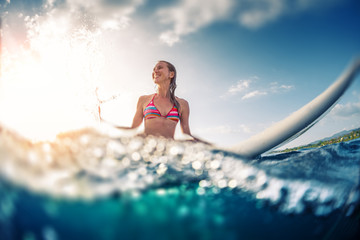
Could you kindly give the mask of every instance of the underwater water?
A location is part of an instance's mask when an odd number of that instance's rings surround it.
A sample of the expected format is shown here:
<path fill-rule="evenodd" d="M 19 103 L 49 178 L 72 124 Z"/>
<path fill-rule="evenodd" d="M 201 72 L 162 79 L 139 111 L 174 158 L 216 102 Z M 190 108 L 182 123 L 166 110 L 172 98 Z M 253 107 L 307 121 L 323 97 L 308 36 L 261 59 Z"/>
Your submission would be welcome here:
<path fill-rule="evenodd" d="M 153 137 L 125 136 L 98 129 L 85 129 L 60 135 L 55 141 L 33 143 L 4 128 L 0 130 L 0 239 L 45 240 L 72 239 L 220 239 L 355 239 L 359 238 L 360 198 L 360 140 L 356 140 L 307 150 L 265 155 L 258 159 L 248 160 L 234 153 L 199 143 L 169 140 Z"/>

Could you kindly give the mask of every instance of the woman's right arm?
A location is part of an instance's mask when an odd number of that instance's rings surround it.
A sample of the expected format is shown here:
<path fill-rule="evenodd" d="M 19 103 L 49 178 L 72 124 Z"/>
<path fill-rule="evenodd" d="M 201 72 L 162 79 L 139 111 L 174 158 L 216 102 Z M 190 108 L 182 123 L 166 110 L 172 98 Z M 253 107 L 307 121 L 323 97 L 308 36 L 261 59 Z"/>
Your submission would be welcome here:
<path fill-rule="evenodd" d="M 138 100 L 136 111 L 135 115 L 134 116 L 132 124 L 130 128 L 131 129 L 132 129 L 136 128 L 140 126 L 143 120 L 143 112 L 144 100 L 145 96 L 140 96 Z"/>
<path fill-rule="evenodd" d="M 192 138 L 193 141 L 197 142 L 201 142 L 208 145 L 212 145 L 212 144 L 198 138 L 191 134 L 189 124 L 189 116 L 190 112 L 189 105 L 187 101 L 183 99 L 177 99 L 179 100 L 181 112 L 180 117 L 180 125 L 183 133 L 188 136 Z"/>

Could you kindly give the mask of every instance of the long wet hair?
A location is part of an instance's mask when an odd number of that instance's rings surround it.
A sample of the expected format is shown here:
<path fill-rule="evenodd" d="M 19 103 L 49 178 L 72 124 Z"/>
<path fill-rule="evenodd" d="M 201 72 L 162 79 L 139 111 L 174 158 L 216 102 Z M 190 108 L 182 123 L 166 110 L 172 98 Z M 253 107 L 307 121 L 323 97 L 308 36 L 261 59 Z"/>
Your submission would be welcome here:
<path fill-rule="evenodd" d="M 177 76 L 177 72 L 175 66 L 169 62 L 162 60 L 158 61 L 166 63 L 168 68 L 170 72 L 174 72 L 174 74 L 173 78 L 171 78 L 169 89 L 170 95 L 170 100 L 177 108 L 180 113 L 180 105 L 178 101 L 176 99 L 175 94 L 175 90 L 177 86 L 176 81 Z"/>

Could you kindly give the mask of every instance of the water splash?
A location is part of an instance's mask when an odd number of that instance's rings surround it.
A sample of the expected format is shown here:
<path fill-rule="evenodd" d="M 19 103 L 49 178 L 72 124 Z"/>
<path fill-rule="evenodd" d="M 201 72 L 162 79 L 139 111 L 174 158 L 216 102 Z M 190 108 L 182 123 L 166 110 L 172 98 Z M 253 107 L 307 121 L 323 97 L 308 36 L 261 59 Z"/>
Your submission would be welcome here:
<path fill-rule="evenodd" d="M 2 71 L 0 94 L 0 106 L 2 114 L 1 120 L 3 124 L 15 129 L 26 137 L 37 140 L 41 140 L 54 138 L 57 133 L 72 129 L 76 129 L 86 126 L 91 126 L 96 123 L 97 101 L 95 92 L 104 64 L 104 59 L 101 48 L 101 31 L 96 28 L 92 28 L 87 19 L 83 20 L 83 24 L 74 25 L 74 20 L 69 15 L 57 14 L 57 10 L 45 11 L 44 15 L 27 15 L 19 14 L 17 21 L 24 25 L 26 38 L 21 39 L 17 34 L 18 29 L 14 28 L 9 16 L 4 17 Z M 85 14 L 76 16 L 81 18 Z M 15 41 L 19 45 L 14 45 Z"/>
<path fill-rule="evenodd" d="M 207 191 L 219 191 L 223 189 L 237 189 L 249 193 L 253 198 L 277 207 L 283 213 L 300 214 L 309 210 L 318 216 L 325 216 L 342 207 L 359 204 L 359 196 L 358 148 L 342 159 L 337 156 L 343 154 L 343 145 L 313 151 L 281 155 L 270 156 L 259 161 L 248 161 L 230 152 L 215 149 L 200 143 L 185 142 L 152 137 L 114 135 L 114 128 L 111 136 L 103 129 L 84 129 L 58 136 L 54 142 L 32 143 L 7 131 L 3 131 L 0 138 L 2 159 L 0 168 L 3 176 L 15 183 L 36 192 L 40 192 L 62 198 L 74 198 L 93 199 L 118 193 L 133 192 L 140 192 L 170 184 L 198 183 L 198 194 L 203 194 Z"/>

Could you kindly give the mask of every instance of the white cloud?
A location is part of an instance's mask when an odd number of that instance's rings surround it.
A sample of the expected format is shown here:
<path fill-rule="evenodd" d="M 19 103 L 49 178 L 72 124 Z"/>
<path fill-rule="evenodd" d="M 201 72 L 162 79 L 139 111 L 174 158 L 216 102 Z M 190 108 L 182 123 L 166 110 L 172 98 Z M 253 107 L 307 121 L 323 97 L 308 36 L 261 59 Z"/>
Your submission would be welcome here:
<path fill-rule="evenodd" d="M 166 43 L 171 46 L 172 45 L 180 40 L 180 37 L 194 32 L 216 21 L 228 18 L 235 3 L 235 0 L 196 0 L 198 1 L 190 0 L 180 0 L 176 5 L 160 9 L 157 13 L 159 17 L 162 24 L 168 24 L 172 25 L 172 29 L 164 32 L 160 34 L 160 39 Z"/>
<path fill-rule="evenodd" d="M 281 84 L 280 86 L 278 82 L 273 82 L 270 84 L 270 88 L 269 91 L 273 93 L 285 92 L 293 89 L 294 87 L 293 85 L 289 85 Z"/>
<path fill-rule="evenodd" d="M 110 19 L 106 19 L 102 22 L 101 27 L 102 29 L 109 30 L 119 30 L 127 28 L 130 24 L 131 20 L 129 17 L 125 16 L 117 16 Z"/>
<path fill-rule="evenodd" d="M 249 9 L 241 13 L 240 12 L 239 19 L 240 23 L 245 26 L 249 28 L 257 28 L 263 25 L 268 22 L 272 21 L 277 18 L 281 15 L 285 7 L 285 1 L 283 0 L 252 0 L 253 6 Z"/>
<path fill-rule="evenodd" d="M 267 95 L 268 93 L 266 91 L 262 91 L 256 90 L 251 92 L 250 92 L 244 95 L 241 99 L 243 100 L 259 96 L 263 95 Z"/>
<path fill-rule="evenodd" d="M 323 8 L 335 6 L 336 4 L 342 2 L 339 0 L 242 0 L 240 4 L 245 7 L 239 9 L 238 19 L 241 25 L 251 29 L 255 29 L 259 28 L 276 20 L 286 15 L 295 14 L 302 12 L 307 11 L 318 8 L 325 9 Z"/>
<path fill-rule="evenodd" d="M 197 31 L 216 22 L 223 21 L 237 22 L 246 28 L 255 29 L 262 27 L 286 15 L 307 11 L 312 9 L 330 7 L 341 1 L 339 0 L 195 0 L 175 0 L 165 6 L 155 6 L 151 11 L 153 15 L 148 16 L 150 19 L 157 18 L 159 22 L 158 27 L 163 30 L 155 30 L 154 34 L 159 37 L 160 41 L 165 43 L 171 46 L 181 41 L 181 38 Z M 58 15 L 66 13 L 72 16 L 75 26 L 86 26 L 90 29 L 120 30 L 129 27 L 132 22 L 132 18 L 135 14 L 137 9 L 148 0 L 128 0 L 124 1 L 108 0 L 45 0 L 42 8 L 49 13 L 52 9 Z M 151 6 L 151 0 L 147 7 Z"/>
<path fill-rule="evenodd" d="M 10 5 L 10 0 L 5 0 L 7 1 L 3 2 L 1 0 L 0 5 L 0 9 L 7 6 L 9 3 Z"/>
<path fill-rule="evenodd" d="M 169 46 L 173 46 L 176 43 L 180 41 L 180 35 L 175 33 L 174 31 L 165 31 L 167 32 L 163 32 L 160 36 L 159 39 L 163 42 L 167 43 Z"/>
<path fill-rule="evenodd" d="M 244 91 L 249 88 L 252 81 L 252 79 L 245 79 L 247 80 L 242 80 L 238 81 L 236 85 L 231 86 L 228 91 L 229 94 L 233 94 L 240 93 Z"/>
<path fill-rule="evenodd" d="M 44 7 L 47 8 L 52 8 L 53 7 L 55 2 L 57 1 L 55 0 L 47 0 L 45 3 Z"/>
<path fill-rule="evenodd" d="M 170 46 L 180 41 L 181 37 L 197 31 L 215 22 L 224 20 L 231 21 L 237 21 L 244 27 L 252 29 L 257 29 L 277 20 L 283 16 L 311 10 L 311 9 L 331 7 L 342 1 L 339 0 L 237 0 L 239 1 L 231 0 L 180 0 L 174 5 L 160 8 L 157 13 L 160 19 L 160 23 L 166 25 L 170 25 L 169 29 L 160 33 L 160 40 L 166 43 Z"/>
<path fill-rule="evenodd" d="M 233 85 L 228 89 L 226 93 L 222 98 L 230 96 L 238 95 L 242 95 L 241 99 L 243 100 L 265 95 L 272 94 L 276 94 L 286 92 L 291 90 L 295 87 L 291 85 L 280 84 L 277 82 L 271 82 L 268 87 L 261 87 L 260 89 L 256 89 L 252 86 L 256 81 L 260 79 L 259 77 L 255 76 L 249 78 L 248 79 L 240 80 L 234 85 Z"/>
<path fill-rule="evenodd" d="M 360 116 L 360 102 L 350 102 L 352 103 L 342 104 L 338 104 L 332 109 L 331 114 L 333 116 L 343 118 L 347 118 L 351 117 Z"/>
<path fill-rule="evenodd" d="M 257 80 L 260 78 L 256 76 L 253 76 L 246 79 L 242 79 L 240 80 L 235 84 L 231 86 L 230 86 L 226 93 L 222 96 L 220 97 L 224 98 L 235 95 L 243 93 L 245 93 L 250 89 L 252 84 Z"/>

